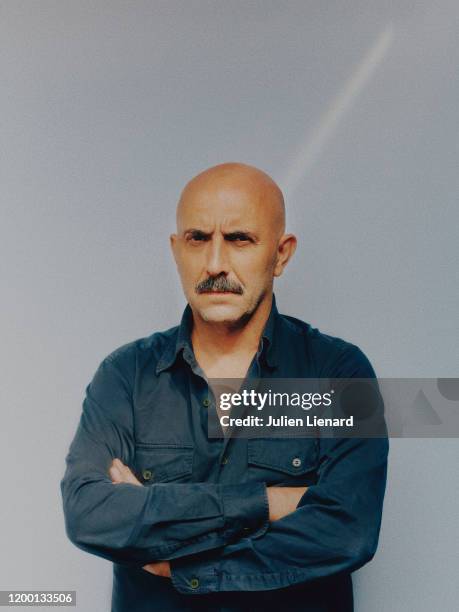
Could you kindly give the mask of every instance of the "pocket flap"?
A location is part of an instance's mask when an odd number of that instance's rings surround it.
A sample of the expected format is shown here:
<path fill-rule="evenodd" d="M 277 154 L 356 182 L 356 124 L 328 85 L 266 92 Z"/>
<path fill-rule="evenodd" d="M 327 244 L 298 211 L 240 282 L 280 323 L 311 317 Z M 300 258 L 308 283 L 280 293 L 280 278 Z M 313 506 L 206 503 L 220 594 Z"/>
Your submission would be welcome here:
<path fill-rule="evenodd" d="M 136 447 L 136 464 L 139 475 L 143 483 L 162 482 L 176 479 L 180 477 L 188 476 L 192 473 L 194 450 L 193 446 L 151 445 L 139 444 Z"/>
<path fill-rule="evenodd" d="M 248 442 L 248 460 L 249 464 L 255 465 L 284 472 L 293 475 L 298 475 L 315 470 L 318 453 L 318 443 L 316 439 L 312 438 L 269 439 L 263 438 L 251 439 Z"/>

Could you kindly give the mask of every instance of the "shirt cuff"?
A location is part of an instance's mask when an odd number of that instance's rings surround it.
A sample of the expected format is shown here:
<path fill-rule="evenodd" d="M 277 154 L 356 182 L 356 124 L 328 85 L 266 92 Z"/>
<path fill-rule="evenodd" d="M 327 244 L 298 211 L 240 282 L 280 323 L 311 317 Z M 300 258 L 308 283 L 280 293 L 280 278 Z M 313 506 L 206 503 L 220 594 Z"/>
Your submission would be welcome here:
<path fill-rule="evenodd" d="M 269 525 L 269 506 L 266 483 L 262 482 L 252 482 L 235 485 L 223 485 L 222 492 L 223 508 L 225 520 L 226 537 L 230 539 L 233 537 L 259 537 L 265 533 Z"/>
<path fill-rule="evenodd" d="M 269 524 L 269 505 L 266 484 L 262 482 L 222 486 L 222 494 L 225 522 L 225 541 L 242 537 L 253 538 L 259 537 L 267 531 Z M 218 562 L 223 548 L 218 550 L 208 551 L 204 556 L 194 555 L 171 560 L 170 563 L 172 584 L 177 591 L 184 594 L 202 594 L 216 592 L 220 590 L 221 575 L 217 572 Z"/>
<path fill-rule="evenodd" d="M 215 560 L 199 560 L 194 557 L 184 557 L 170 561 L 171 579 L 173 587 L 180 593 L 188 595 L 214 593 L 219 591 L 219 576 L 216 571 L 215 567 L 216 565 Z M 220 553 L 216 553 L 217 558 Z"/>

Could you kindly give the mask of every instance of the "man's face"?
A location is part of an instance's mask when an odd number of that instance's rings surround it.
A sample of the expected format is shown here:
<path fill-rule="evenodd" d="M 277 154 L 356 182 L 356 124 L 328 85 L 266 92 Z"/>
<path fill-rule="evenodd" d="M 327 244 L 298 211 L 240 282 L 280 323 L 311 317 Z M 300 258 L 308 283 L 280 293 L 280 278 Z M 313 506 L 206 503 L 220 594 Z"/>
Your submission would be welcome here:
<path fill-rule="evenodd" d="M 266 190 L 255 182 L 220 177 L 219 179 L 203 181 L 185 191 L 180 202 L 177 215 L 177 234 L 171 236 L 171 243 L 185 295 L 192 308 L 206 322 L 236 324 L 254 312 L 266 294 L 272 290 L 273 276 L 280 274 L 276 269 L 278 240 L 280 236 L 278 209 L 264 201 Z"/>

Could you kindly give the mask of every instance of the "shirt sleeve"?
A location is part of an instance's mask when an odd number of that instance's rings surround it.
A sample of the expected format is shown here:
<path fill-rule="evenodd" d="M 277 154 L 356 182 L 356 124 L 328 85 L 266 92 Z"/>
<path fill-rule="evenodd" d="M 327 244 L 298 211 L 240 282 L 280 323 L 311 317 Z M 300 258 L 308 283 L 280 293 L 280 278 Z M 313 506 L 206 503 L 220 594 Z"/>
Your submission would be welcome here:
<path fill-rule="evenodd" d="M 353 572 L 373 558 L 378 544 L 387 471 L 388 442 L 382 407 L 380 408 L 382 438 L 320 438 L 319 443 L 318 481 L 307 489 L 295 511 L 282 519 L 271 523 L 268 530 L 259 537 L 242 537 L 239 541 L 212 552 L 175 560 L 171 564 L 172 583 L 179 592 L 188 594 L 224 591 L 253 591 L 283 588 L 344 572 Z M 351 349 L 340 355 L 333 376 L 344 378 L 366 378 L 376 376 L 370 364 L 358 347 L 350 345 Z"/>
<path fill-rule="evenodd" d="M 66 532 L 70 540 L 81 549 L 117 563 L 139 567 L 155 560 L 175 558 L 227 545 L 248 531 L 262 533 L 267 529 L 269 513 L 266 486 L 262 483 L 251 485 L 224 485 L 208 483 L 161 483 L 144 486 L 127 483 L 113 484 L 107 471 L 115 457 L 132 467 L 135 449 L 132 396 L 132 390 L 125 376 L 109 356 L 100 365 L 87 389 L 79 424 L 66 457 L 66 469 L 60 484 L 62 497 Z"/>

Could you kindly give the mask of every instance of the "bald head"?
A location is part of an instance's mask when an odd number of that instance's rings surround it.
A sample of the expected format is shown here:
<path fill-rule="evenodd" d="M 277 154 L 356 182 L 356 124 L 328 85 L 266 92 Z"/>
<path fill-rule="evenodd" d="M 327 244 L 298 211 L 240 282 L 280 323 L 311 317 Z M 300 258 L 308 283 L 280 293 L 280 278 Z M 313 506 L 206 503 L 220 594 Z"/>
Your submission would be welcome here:
<path fill-rule="evenodd" d="M 285 230 L 285 206 L 282 191 L 270 176 L 256 167 L 246 164 L 234 162 L 228 162 L 211 167 L 199 173 L 187 183 L 181 193 L 177 207 L 177 228 L 179 232 L 184 219 L 189 211 L 190 207 L 201 207 L 205 201 L 207 205 L 231 207 L 232 203 L 239 208 L 243 205 L 250 208 L 254 214 L 260 215 L 276 237 L 281 236 Z"/>

